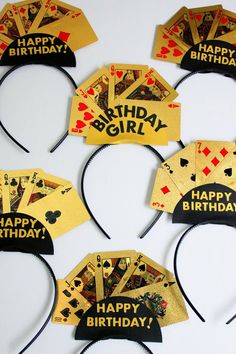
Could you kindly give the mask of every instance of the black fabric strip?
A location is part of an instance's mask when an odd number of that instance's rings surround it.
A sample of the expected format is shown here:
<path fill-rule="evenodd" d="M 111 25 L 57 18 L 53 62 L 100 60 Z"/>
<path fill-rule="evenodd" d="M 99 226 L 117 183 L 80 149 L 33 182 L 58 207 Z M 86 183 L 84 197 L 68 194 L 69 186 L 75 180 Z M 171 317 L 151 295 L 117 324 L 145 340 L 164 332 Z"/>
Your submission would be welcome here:
<path fill-rule="evenodd" d="M 50 320 L 55 308 L 57 300 L 57 290 L 58 292 L 57 281 L 55 275 L 51 267 L 48 263 L 40 254 L 34 253 L 29 253 L 24 251 L 24 250 L 19 249 L 3 248 L 5 249 L 1 249 L 1 251 L 14 251 L 24 253 L 31 254 L 40 260 L 46 267 L 52 279 L 54 288 L 54 293 L 53 302 L 49 313 L 46 319 L 41 327 L 38 331 L 30 341 L 18 354 L 22 354 L 33 344 L 43 331 L 46 327 Z"/>
<path fill-rule="evenodd" d="M 85 193 L 85 178 L 86 172 L 89 166 L 96 156 L 105 149 L 114 145 L 106 144 L 98 148 L 90 157 L 86 163 L 83 169 L 81 179 L 81 192 L 84 203 L 91 217 L 95 223 L 105 236 L 109 239 L 111 239 L 111 238 L 108 234 L 103 228 L 100 224 L 95 217 L 88 204 L 87 199 Z M 139 236 L 142 240 L 146 235 L 152 228 L 160 218 L 163 213 L 161 210 L 160 212 L 158 212 L 154 219 L 151 223 L 143 232 L 143 233 Z M 165 160 L 159 152 L 155 150 L 152 146 L 147 145 L 143 145 L 144 147 L 153 153 L 154 153 L 157 158 L 162 162 L 166 161 Z"/>
<path fill-rule="evenodd" d="M 111 338 L 102 338 L 98 340 L 94 340 L 92 341 L 88 344 L 86 346 L 80 353 L 80 354 L 84 354 L 91 346 L 98 342 L 103 340 L 107 340 Z M 140 345 L 147 353 L 152 354 L 154 353 L 142 342 L 134 342 Z"/>
<path fill-rule="evenodd" d="M 16 139 L 13 137 L 4 125 L 0 119 L 0 127 L 9 138 L 19 147 L 24 151 L 27 153 L 31 152 L 25 147 Z M 52 67 L 58 70 L 64 74 L 70 81 L 75 89 L 77 88 L 77 85 L 72 77 L 66 70 L 59 66 L 55 66 L 48 64 L 39 64 L 42 65 Z M 28 64 L 24 64 L 12 67 L 11 69 L 4 74 L 0 80 L 0 86 L 1 86 L 7 77 L 16 70 L 23 67 L 27 65 L 35 65 L 34 63 L 30 64 L 26 63 Z M 68 135 L 68 130 L 63 136 L 55 145 L 50 151 L 51 152 L 55 151 L 58 146 L 63 142 Z"/>

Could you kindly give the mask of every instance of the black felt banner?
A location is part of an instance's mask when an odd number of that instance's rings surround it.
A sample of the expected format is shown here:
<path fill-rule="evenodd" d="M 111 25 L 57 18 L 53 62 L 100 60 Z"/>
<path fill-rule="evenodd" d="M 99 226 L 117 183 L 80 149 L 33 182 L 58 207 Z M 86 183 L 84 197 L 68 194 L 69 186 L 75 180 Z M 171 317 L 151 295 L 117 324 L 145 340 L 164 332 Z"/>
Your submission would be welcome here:
<path fill-rule="evenodd" d="M 15 39 L 8 47 L 4 52 L 1 58 L 0 63 L 1 66 L 9 65 L 34 64 L 44 64 L 58 66 L 65 66 L 72 67 L 76 66 L 76 62 L 74 53 L 71 50 L 61 39 L 47 34 L 35 33 L 33 34 L 29 34 L 19 38 Z"/>
<path fill-rule="evenodd" d="M 174 210 L 172 222 L 177 223 L 196 224 L 204 222 L 209 223 L 224 224 L 234 226 L 236 226 L 236 192 L 229 187 L 215 183 L 202 185 L 191 190 L 179 201 Z"/>
<path fill-rule="evenodd" d="M 181 66 L 184 70 L 185 69 L 192 71 L 204 70 L 209 71 L 222 73 L 223 74 L 232 76 L 236 79 L 236 46 L 223 41 L 215 40 L 209 40 L 197 44 L 189 49 L 182 59 Z"/>
<path fill-rule="evenodd" d="M 162 342 L 162 337 L 161 330 L 156 318 L 146 306 L 136 300 L 126 297 L 118 296 L 120 297 L 110 297 L 94 304 L 83 316 L 76 330 L 75 339 L 88 340 L 97 340 L 105 338 L 126 339 L 135 341 L 158 342 Z"/>
<path fill-rule="evenodd" d="M 34 218 L 28 215 L 20 213 L 8 213 L 0 215 L 0 249 L 10 251 L 22 250 L 29 253 L 48 254 L 53 254 L 54 252 L 52 240 L 49 233 L 43 224 Z"/>

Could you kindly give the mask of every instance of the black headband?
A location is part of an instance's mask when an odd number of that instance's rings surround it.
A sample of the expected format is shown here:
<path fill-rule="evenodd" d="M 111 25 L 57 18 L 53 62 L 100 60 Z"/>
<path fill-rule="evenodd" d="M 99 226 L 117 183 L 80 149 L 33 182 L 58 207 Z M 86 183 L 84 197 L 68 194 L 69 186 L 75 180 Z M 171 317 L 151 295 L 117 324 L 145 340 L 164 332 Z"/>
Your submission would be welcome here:
<path fill-rule="evenodd" d="M 108 234 L 103 228 L 100 224 L 95 217 L 88 204 L 85 193 L 85 185 L 84 187 L 85 182 L 85 178 L 86 172 L 89 166 L 96 156 L 105 149 L 113 145 L 105 144 L 107 145 L 103 145 L 96 150 L 95 151 L 90 157 L 87 161 L 83 169 L 81 179 L 81 192 L 83 200 L 84 203 L 91 217 L 95 223 L 105 236 L 109 239 L 111 239 L 111 238 Z M 144 231 L 139 237 L 144 238 L 148 232 L 149 232 L 159 219 L 163 213 L 162 211 L 159 211 L 152 222 L 147 227 Z M 146 149 L 152 152 L 161 162 L 165 161 L 161 154 L 151 146 L 147 145 L 143 145 Z"/>
<path fill-rule="evenodd" d="M 112 338 L 108 338 L 104 337 L 105 338 L 102 338 L 98 340 L 94 340 L 90 342 L 90 343 L 86 345 L 84 349 L 79 353 L 82 354 L 83 354 L 88 351 L 89 348 L 93 345 L 102 340 L 107 340 Z M 142 342 L 134 342 L 140 345 L 146 352 L 146 353 L 153 354 L 153 352 Z"/>
<path fill-rule="evenodd" d="M 182 77 L 175 85 L 174 88 L 176 91 L 178 87 L 185 81 L 189 78 L 197 74 L 203 74 L 214 73 L 219 74 L 226 77 L 230 78 L 236 81 L 236 73 L 235 75 L 231 74 L 226 74 L 220 71 L 214 70 L 209 71 L 211 70 L 201 69 L 203 70 L 199 70 L 191 72 Z M 185 146 L 185 145 L 181 139 L 179 142 L 178 142 L 181 148 L 184 148 Z"/>
<path fill-rule="evenodd" d="M 40 260 L 46 267 L 51 277 L 53 284 L 54 290 L 54 294 L 52 306 L 46 319 L 41 327 L 31 340 L 29 342 L 18 354 L 21 354 L 25 352 L 35 341 L 40 335 L 46 327 L 50 320 L 57 302 L 57 283 L 55 275 L 51 267 L 45 259 L 38 253 L 31 252 L 33 253 L 28 252 L 23 249 L 11 247 L 3 247 L 0 251 L 11 252 L 19 252 L 24 253 L 31 254 Z"/>
<path fill-rule="evenodd" d="M 205 223 L 201 223 L 194 225 L 190 226 L 182 235 L 176 247 L 174 255 L 174 271 L 176 279 L 177 282 L 181 292 L 184 297 L 186 301 L 192 309 L 202 322 L 205 322 L 205 320 L 190 300 L 185 291 L 184 290 L 179 277 L 177 264 L 179 249 L 183 241 L 188 234 L 194 229 L 199 226 L 202 226 L 207 224 L 207 222 L 203 222 Z M 236 315 L 235 313 L 226 323 L 226 324 L 230 324 L 236 317 Z"/>
<path fill-rule="evenodd" d="M 29 150 L 22 145 L 18 140 L 13 137 L 5 126 L 2 122 L 2 120 L 0 120 L 0 126 L 7 136 L 17 145 L 24 151 L 28 153 L 29 153 Z M 39 65 L 44 65 L 55 68 L 56 69 L 63 73 L 69 80 L 72 84 L 74 88 L 77 88 L 77 85 L 74 80 L 68 72 L 64 69 L 62 67 L 44 63 Z M 4 74 L 0 80 L 0 86 L 1 86 L 8 76 L 16 70 L 27 65 L 32 65 L 35 63 L 26 63 L 28 64 L 23 64 L 12 67 L 11 69 Z M 67 136 L 68 135 L 68 131 L 67 131 L 55 146 L 54 148 L 50 150 L 51 153 L 60 145 Z"/>

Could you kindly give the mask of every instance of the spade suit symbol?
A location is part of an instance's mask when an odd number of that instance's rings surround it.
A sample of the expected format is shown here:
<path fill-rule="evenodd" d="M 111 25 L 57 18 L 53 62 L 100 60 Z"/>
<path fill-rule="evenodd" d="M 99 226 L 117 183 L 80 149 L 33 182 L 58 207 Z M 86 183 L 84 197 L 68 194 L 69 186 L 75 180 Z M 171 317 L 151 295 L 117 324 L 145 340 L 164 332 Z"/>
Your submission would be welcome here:
<path fill-rule="evenodd" d="M 75 286 L 77 287 L 81 285 L 81 281 L 79 280 L 75 280 L 74 283 Z"/>
<path fill-rule="evenodd" d="M 231 177 L 232 175 L 232 168 L 228 168 L 224 170 L 225 176 Z"/>
<path fill-rule="evenodd" d="M 110 267 L 110 263 L 107 261 L 105 261 L 103 265 L 103 267 L 107 269 L 108 268 Z"/>
<path fill-rule="evenodd" d="M 183 167 L 187 167 L 189 162 L 187 159 L 181 158 L 180 159 L 180 166 Z"/>
<path fill-rule="evenodd" d="M 144 264 L 143 264 L 139 266 L 139 270 L 141 271 L 145 271 L 146 268 Z"/>
<path fill-rule="evenodd" d="M 57 217 L 58 219 L 61 215 L 61 212 L 58 210 L 54 211 L 56 212 L 51 211 L 47 211 L 45 214 L 45 217 L 46 221 L 50 223 L 51 224 L 55 224 L 57 221 Z"/>

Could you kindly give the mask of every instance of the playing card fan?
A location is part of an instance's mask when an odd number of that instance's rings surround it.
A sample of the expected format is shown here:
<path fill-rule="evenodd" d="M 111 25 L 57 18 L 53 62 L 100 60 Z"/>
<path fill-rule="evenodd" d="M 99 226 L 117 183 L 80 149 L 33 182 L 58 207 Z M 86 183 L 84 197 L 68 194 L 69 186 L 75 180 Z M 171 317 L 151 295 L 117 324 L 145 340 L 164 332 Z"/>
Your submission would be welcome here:
<path fill-rule="evenodd" d="M 53 280 L 55 291 L 54 299 L 50 313 L 42 327 L 30 342 L 24 348 L 20 353 L 22 353 L 35 341 L 47 324 L 55 306 L 57 287 L 55 276 L 48 262 L 40 255 L 45 254 L 49 255 L 54 253 L 53 240 L 63 234 L 78 226 L 89 219 L 89 215 L 81 201 L 74 186 L 68 181 L 46 173 L 39 169 L 33 169 L 31 170 L 1 171 L 0 174 L 0 251 L 31 253 L 41 261 L 47 268 Z"/>
<path fill-rule="evenodd" d="M 0 66 L 14 66 L 0 80 L 0 86 L 10 74 L 20 67 L 30 64 L 42 64 L 55 67 L 68 77 L 74 87 L 77 87 L 72 77 L 61 66 L 76 66 L 75 51 L 96 41 L 97 37 L 82 10 L 69 4 L 56 0 L 28 0 L 12 4 L 8 3 L 0 12 Z M 0 126 L 10 139 L 22 149 L 26 152 L 29 152 L 22 144 L 15 139 L 0 119 Z"/>
<path fill-rule="evenodd" d="M 184 291 L 179 279 L 177 267 L 177 258 L 179 247 L 183 240 L 190 231 L 197 226 L 209 223 L 218 224 L 223 224 L 235 227 L 236 223 L 236 142 L 214 141 L 203 141 L 199 140 L 187 146 L 165 161 L 157 171 L 156 177 L 150 202 L 150 206 L 155 209 L 165 211 L 173 214 L 172 223 L 184 223 L 193 225 L 185 231 L 178 243 L 175 252 L 175 274 L 180 288 L 186 300 L 201 320 L 205 321 L 189 299 Z M 230 323 L 236 316 L 233 316 L 226 324 Z"/>
<path fill-rule="evenodd" d="M 236 13 L 230 11 L 225 9 L 220 5 L 212 5 L 214 6 L 201 7 L 188 9 L 187 7 L 183 7 L 164 24 L 157 26 L 154 46 L 153 57 L 155 59 L 171 62 L 179 64 L 181 68 L 193 71 L 205 70 L 206 71 L 220 72 L 235 77 L 236 75 L 236 52 L 235 48 L 236 42 Z"/>
<path fill-rule="evenodd" d="M 102 144 L 102 146 L 95 151 L 88 160 L 82 172 L 81 186 L 83 199 L 88 211 L 96 224 L 108 239 L 110 237 L 97 220 L 87 202 L 84 184 L 87 170 L 96 156 L 111 144 L 130 143 L 140 144 L 150 151 L 154 153 L 159 160 L 163 161 L 163 157 L 153 148 L 148 144 L 157 145 L 166 145 L 170 141 L 180 141 L 180 104 L 173 101 L 178 94 L 156 70 L 145 65 L 133 64 L 110 64 L 109 68 L 103 67 L 100 69 L 76 89 L 76 96 L 73 97 L 72 104 L 69 129 L 59 143 L 50 151 L 53 152 L 59 146 L 67 135 L 70 134 L 86 138 L 86 143 L 91 144 Z M 159 218 L 162 213 L 158 213 L 154 220 L 141 235 L 141 238 L 145 236 Z"/>
<path fill-rule="evenodd" d="M 88 349 L 91 345 L 100 340 L 112 338 L 133 340 L 142 345 L 148 352 L 153 353 L 141 342 L 162 342 L 161 327 L 182 321 L 189 319 L 188 318 L 184 302 L 173 274 L 165 268 L 143 254 L 132 250 L 104 252 L 88 254 L 64 280 L 58 280 L 58 299 L 53 318 L 53 323 L 77 325 L 75 339 L 88 340 L 93 340 L 82 352 Z"/>

